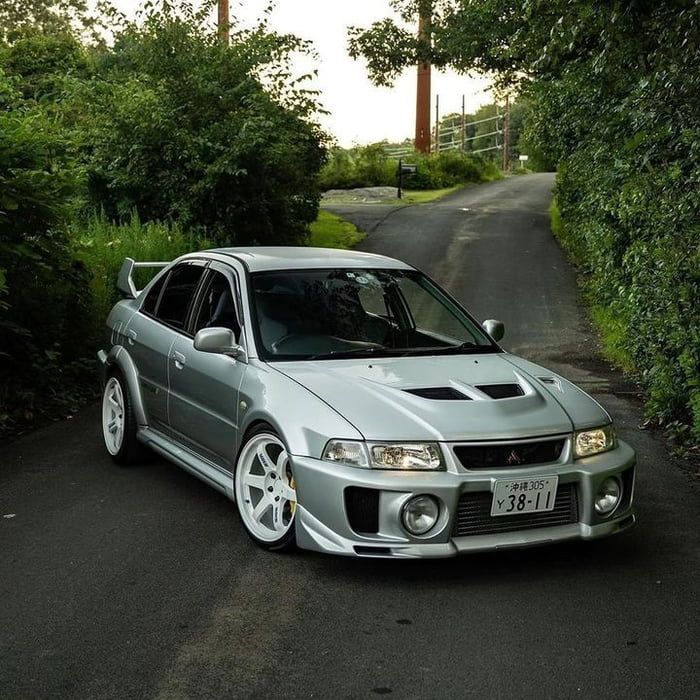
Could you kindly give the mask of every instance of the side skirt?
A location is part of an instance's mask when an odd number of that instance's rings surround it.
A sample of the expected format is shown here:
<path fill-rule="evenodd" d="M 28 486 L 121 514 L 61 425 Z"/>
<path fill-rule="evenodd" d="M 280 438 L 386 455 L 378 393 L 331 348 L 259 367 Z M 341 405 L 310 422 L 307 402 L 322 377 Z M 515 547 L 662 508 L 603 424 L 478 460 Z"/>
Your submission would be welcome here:
<path fill-rule="evenodd" d="M 233 475 L 229 472 L 200 457 L 188 449 L 172 441 L 166 437 L 150 428 L 145 427 L 138 430 L 138 439 L 152 449 L 188 472 L 227 496 L 230 500 L 235 500 L 233 485 Z"/>

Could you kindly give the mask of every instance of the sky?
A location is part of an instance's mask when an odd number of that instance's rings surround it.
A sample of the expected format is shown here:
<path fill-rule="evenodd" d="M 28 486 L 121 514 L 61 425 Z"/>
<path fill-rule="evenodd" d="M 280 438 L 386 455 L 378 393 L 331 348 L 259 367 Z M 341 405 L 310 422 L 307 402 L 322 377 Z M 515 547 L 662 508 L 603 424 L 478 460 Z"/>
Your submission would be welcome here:
<path fill-rule="evenodd" d="M 311 40 L 320 58 L 311 67 L 318 69 L 318 77 L 312 86 L 321 91 L 321 103 L 330 114 L 319 118 L 322 124 L 336 139 L 341 146 L 372 143 L 386 139 L 393 142 L 413 137 L 415 124 L 416 69 L 407 69 L 393 88 L 378 88 L 370 84 L 363 61 L 354 61 L 347 55 L 347 26 L 365 26 L 392 13 L 388 0 L 277 0 L 270 24 L 273 29 Z M 474 111 L 480 106 L 491 102 L 487 79 L 472 78 L 451 72 L 433 71 L 433 116 L 435 107 L 435 96 L 439 94 L 441 115 L 461 111 L 462 94 L 466 97 L 467 114 Z M 245 24 L 251 24 L 261 15 L 269 0 L 230 0 L 232 23 L 235 16 Z M 142 0 L 113 0 L 114 5 L 132 16 Z M 301 61 L 298 65 L 300 73 L 308 70 L 309 65 Z"/>

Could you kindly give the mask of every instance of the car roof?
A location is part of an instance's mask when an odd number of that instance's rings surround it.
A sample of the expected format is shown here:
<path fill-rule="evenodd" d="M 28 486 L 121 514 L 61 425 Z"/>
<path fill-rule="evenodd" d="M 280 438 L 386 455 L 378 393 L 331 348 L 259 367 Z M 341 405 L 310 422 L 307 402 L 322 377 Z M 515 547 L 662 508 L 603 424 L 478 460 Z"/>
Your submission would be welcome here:
<path fill-rule="evenodd" d="M 298 269 L 350 268 L 379 269 L 414 269 L 409 265 L 389 257 L 362 252 L 327 248 L 299 247 L 261 247 L 222 248 L 211 250 L 207 252 L 233 257 L 245 263 L 251 272 Z"/>

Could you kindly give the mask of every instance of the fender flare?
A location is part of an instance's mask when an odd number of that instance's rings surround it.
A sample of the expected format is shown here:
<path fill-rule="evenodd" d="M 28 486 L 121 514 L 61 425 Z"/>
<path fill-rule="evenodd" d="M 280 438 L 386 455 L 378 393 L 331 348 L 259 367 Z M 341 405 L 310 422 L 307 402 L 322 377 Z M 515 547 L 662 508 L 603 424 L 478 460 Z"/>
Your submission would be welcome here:
<path fill-rule="evenodd" d="M 141 427 L 148 427 L 148 422 L 141 391 L 138 371 L 134 362 L 126 349 L 120 345 L 114 345 L 105 357 L 100 356 L 105 372 L 105 378 L 108 373 L 110 367 L 117 367 L 124 377 L 127 383 L 137 424 Z"/>

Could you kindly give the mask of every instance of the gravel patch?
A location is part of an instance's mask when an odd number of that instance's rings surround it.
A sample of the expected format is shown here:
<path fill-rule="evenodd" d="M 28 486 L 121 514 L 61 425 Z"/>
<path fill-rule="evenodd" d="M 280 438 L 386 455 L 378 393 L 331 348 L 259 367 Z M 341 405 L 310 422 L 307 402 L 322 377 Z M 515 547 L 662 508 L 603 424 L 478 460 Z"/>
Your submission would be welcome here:
<path fill-rule="evenodd" d="M 388 200 L 395 199 L 397 194 L 397 187 L 369 187 L 344 190 L 340 189 L 329 190 L 322 195 L 322 201 L 325 203 L 348 203 L 352 202 L 367 203 L 371 203 L 382 202 Z"/>

